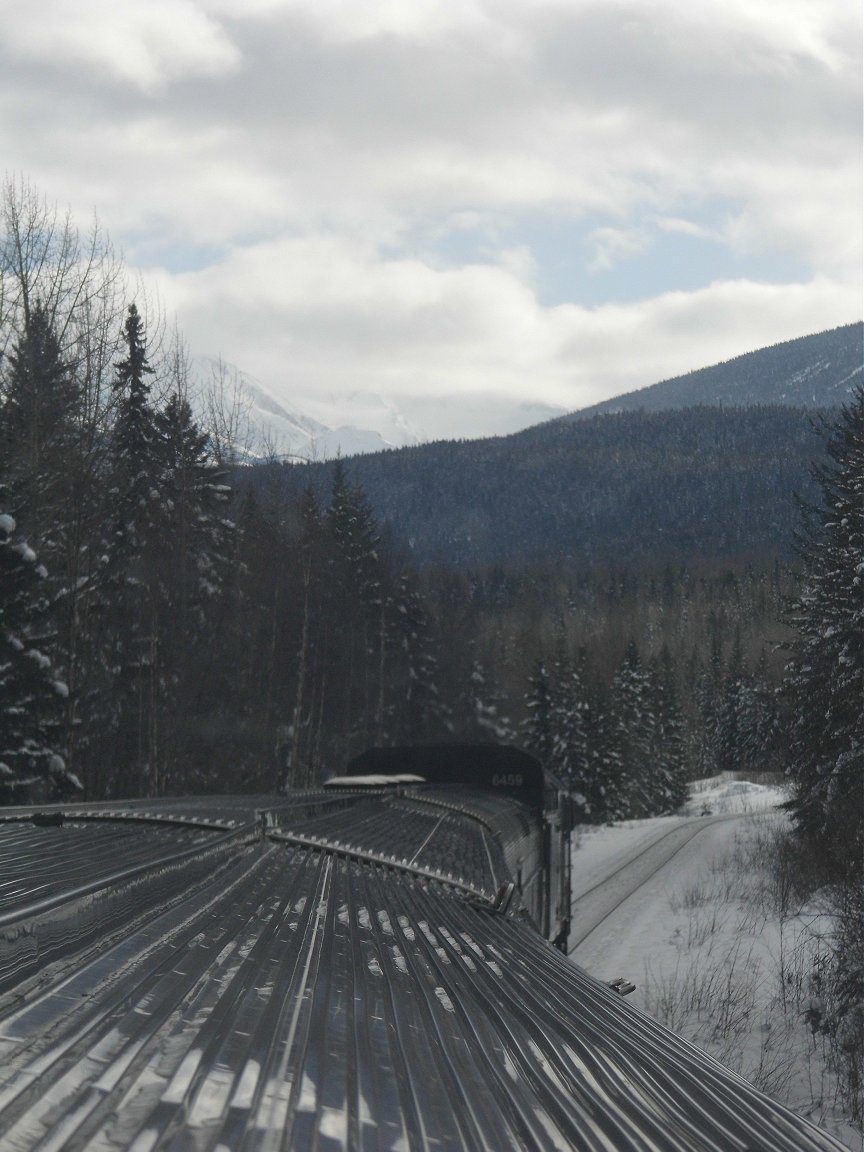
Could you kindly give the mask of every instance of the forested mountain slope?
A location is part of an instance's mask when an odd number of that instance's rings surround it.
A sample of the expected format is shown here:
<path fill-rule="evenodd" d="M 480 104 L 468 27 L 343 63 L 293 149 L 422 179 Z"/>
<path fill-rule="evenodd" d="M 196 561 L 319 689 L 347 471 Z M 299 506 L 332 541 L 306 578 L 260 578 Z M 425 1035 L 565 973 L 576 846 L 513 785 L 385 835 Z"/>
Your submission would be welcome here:
<path fill-rule="evenodd" d="M 854 382 L 860 381 L 862 373 L 864 326 L 859 322 L 758 350 L 600 403 L 560 418 L 563 422 L 578 420 L 602 413 L 638 410 L 653 411 L 697 405 L 745 406 L 771 404 L 811 407 L 833 407 L 848 401 Z"/>
<path fill-rule="evenodd" d="M 407 541 L 418 562 L 474 564 L 571 558 L 587 563 L 764 558 L 789 554 L 797 514 L 794 494 L 809 492 L 809 463 L 822 452 L 822 441 L 813 433 L 814 412 L 784 407 L 722 408 L 700 407 L 654 413 L 635 412 L 598 416 L 578 422 L 553 421 L 508 437 L 466 442 L 444 442 L 355 458 L 345 463 L 351 480 L 362 487 L 379 521 L 389 523 L 396 537 Z M 334 466 L 326 464 L 283 468 L 282 482 L 297 491 L 309 486 L 326 502 Z M 267 470 L 255 470 L 261 483 Z"/>

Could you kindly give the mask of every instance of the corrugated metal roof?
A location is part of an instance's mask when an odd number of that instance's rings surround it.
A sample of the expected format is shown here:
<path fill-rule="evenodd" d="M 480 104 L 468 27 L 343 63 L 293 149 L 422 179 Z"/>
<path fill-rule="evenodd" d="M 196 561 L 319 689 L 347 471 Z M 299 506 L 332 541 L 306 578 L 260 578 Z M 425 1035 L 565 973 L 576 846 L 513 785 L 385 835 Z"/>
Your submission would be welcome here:
<path fill-rule="evenodd" d="M 61 827 L 38 827 L 22 822 L 0 822 L 0 914 L 11 911 L 17 906 L 62 893 L 92 880 L 102 872 L 111 872 L 118 868 L 120 861 L 125 868 L 149 862 L 212 839 L 214 832 L 208 828 L 196 829 L 184 826 L 158 825 L 150 827 L 144 832 L 133 824 L 106 821 L 95 824 L 67 820 Z"/>
<path fill-rule="evenodd" d="M 105 924 L 98 942 L 56 959 L 40 979 L 0 998 L 0 1130 L 3 1150 L 180 1150 L 349 1149 L 439 1150 L 579 1149 L 731 1152 L 837 1148 L 836 1143 L 637 1011 L 553 950 L 521 917 L 500 915 L 435 880 L 341 853 L 263 841 L 241 847 L 216 870 L 198 870 L 186 891 L 174 891 L 119 932 Z M 10 926 L 0 930 L 0 952 L 10 942 Z"/>
<path fill-rule="evenodd" d="M 385 796 L 358 799 L 350 809 L 335 810 L 309 818 L 301 810 L 282 810 L 276 814 L 276 825 L 284 835 L 309 844 L 320 843 L 367 858 L 399 865 L 404 868 L 451 879 L 468 889 L 493 897 L 501 885 L 512 878 L 505 863 L 503 846 L 506 829 L 498 835 L 491 834 L 485 825 L 458 808 L 425 802 L 415 797 Z M 497 811 L 501 813 L 520 807 L 511 800 L 498 798 Z M 526 830 L 521 823 L 515 826 L 523 836 Z"/>

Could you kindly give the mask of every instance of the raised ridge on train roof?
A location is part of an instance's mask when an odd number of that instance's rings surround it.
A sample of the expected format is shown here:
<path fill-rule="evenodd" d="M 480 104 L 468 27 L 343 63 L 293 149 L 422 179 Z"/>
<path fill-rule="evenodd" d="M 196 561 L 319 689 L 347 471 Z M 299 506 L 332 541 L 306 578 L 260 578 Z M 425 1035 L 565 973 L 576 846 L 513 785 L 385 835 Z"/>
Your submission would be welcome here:
<path fill-rule="evenodd" d="M 328 789 L 341 788 L 374 787 L 382 787 L 412 784 L 425 783 L 425 777 L 409 773 L 381 774 L 334 776 L 325 781 L 323 786 Z"/>

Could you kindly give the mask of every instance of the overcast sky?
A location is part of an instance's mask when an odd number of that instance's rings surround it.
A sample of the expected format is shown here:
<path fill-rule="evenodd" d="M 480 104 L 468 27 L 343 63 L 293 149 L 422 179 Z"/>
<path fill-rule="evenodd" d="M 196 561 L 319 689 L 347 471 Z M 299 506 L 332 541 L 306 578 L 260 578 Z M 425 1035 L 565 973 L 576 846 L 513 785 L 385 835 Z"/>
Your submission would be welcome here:
<path fill-rule="evenodd" d="M 573 409 L 761 346 L 861 319 L 861 30 L 859 0 L 37 0 L 0 0 L 0 162 L 87 225 L 93 212 L 176 318 L 193 351 L 226 358 L 314 416 L 345 394 L 381 393 L 417 420 L 424 435 L 473 436 L 496 430 L 496 411 L 525 403 Z"/>

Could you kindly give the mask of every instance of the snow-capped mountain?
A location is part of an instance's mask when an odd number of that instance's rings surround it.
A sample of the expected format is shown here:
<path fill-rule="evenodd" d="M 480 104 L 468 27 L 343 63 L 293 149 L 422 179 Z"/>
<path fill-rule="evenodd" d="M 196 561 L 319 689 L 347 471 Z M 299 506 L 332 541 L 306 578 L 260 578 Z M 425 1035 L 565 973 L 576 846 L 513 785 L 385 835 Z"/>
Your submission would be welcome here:
<path fill-rule="evenodd" d="M 262 385 L 245 377 L 244 390 L 250 401 L 249 418 L 256 442 L 267 450 L 275 451 L 278 456 L 317 460 L 329 459 L 338 455 L 350 456 L 418 443 L 420 438 L 384 414 L 383 420 L 378 413 L 369 412 L 366 400 L 352 410 L 346 403 L 341 409 L 345 422 L 332 424 L 316 418 L 294 406 L 277 401 Z M 339 410 L 333 405 L 333 415 L 338 417 Z"/>
<path fill-rule="evenodd" d="M 641 410 L 647 412 L 668 410 L 699 405 L 720 406 L 786 405 L 796 407 L 834 407 L 848 401 L 853 387 L 862 379 L 862 322 L 802 337 L 744 354 L 731 360 L 676 377 L 580 410 L 567 416 L 565 420 L 580 420 L 600 414 Z"/>
<path fill-rule="evenodd" d="M 379 451 L 418 443 L 422 437 L 413 431 L 397 409 L 380 398 L 362 396 L 330 399 L 312 405 L 315 415 L 293 404 L 279 400 L 262 384 L 234 366 L 206 357 L 196 357 L 193 364 L 194 391 L 205 423 L 212 424 L 216 413 L 238 451 L 251 460 L 273 455 L 285 459 L 312 461 Z"/>
<path fill-rule="evenodd" d="M 253 460 L 268 456 L 305 461 L 325 460 L 340 456 L 347 457 L 414 445 L 446 437 L 445 428 L 451 426 L 454 407 L 465 419 L 481 411 L 492 435 L 506 435 L 563 414 L 565 410 L 531 402 L 481 396 L 462 396 L 458 398 L 412 397 L 396 401 L 380 393 L 355 392 L 303 398 L 301 405 L 274 396 L 274 391 L 230 364 L 205 357 L 197 357 L 192 368 L 200 411 L 205 415 L 215 407 L 222 410 L 231 429 L 230 438 L 241 453 Z"/>

